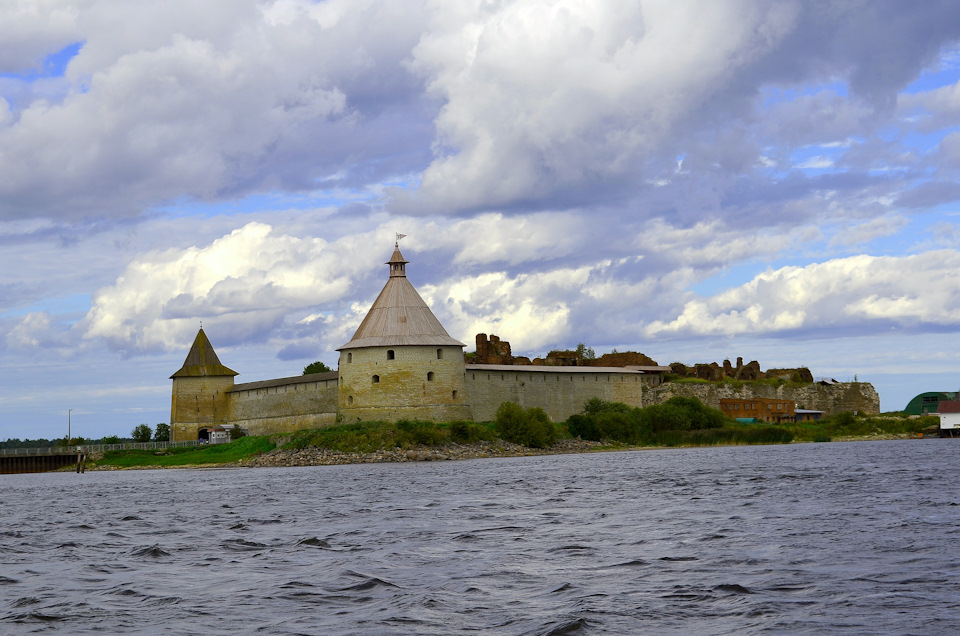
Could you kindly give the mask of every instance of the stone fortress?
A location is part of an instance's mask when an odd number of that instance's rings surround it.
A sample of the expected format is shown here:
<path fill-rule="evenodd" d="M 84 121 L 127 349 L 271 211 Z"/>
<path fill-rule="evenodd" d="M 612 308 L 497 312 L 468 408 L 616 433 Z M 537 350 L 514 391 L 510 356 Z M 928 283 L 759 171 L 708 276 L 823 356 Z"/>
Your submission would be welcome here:
<path fill-rule="evenodd" d="M 584 403 L 593 397 L 639 407 L 663 401 L 674 395 L 691 395 L 716 408 L 721 398 L 757 396 L 791 399 L 791 387 L 710 385 L 662 382 L 671 368 L 660 366 L 641 354 L 614 354 L 609 366 L 571 366 L 570 359 L 542 360 L 512 359 L 507 342 L 504 356 L 491 355 L 491 344 L 500 340 L 480 333 L 476 345 L 484 363 L 466 363 L 463 350 L 466 345 L 451 337 L 406 277 L 406 261 L 395 243 L 386 284 L 350 341 L 340 347 L 338 371 L 238 384 L 234 382 L 238 373 L 223 365 L 201 327 L 181 369 L 172 375 L 171 441 L 194 440 L 217 428 L 236 426 L 255 436 L 362 420 L 398 420 L 405 419 L 490 421 L 501 403 L 511 401 L 526 407 L 542 407 L 555 422 L 582 411 Z M 879 399 L 869 383 L 837 383 L 827 386 L 812 384 L 796 402 L 828 412 L 842 410 L 879 411 Z"/>

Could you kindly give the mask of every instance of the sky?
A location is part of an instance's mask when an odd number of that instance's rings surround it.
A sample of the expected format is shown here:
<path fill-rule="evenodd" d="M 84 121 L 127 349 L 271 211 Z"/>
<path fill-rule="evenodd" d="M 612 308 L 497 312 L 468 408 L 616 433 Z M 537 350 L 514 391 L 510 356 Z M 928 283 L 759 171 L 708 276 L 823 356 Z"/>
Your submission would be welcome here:
<path fill-rule="evenodd" d="M 0 12 L 0 439 L 65 437 L 69 421 L 74 436 L 128 435 L 137 424 L 169 422 L 171 384 L 201 324 L 224 364 L 239 372 L 238 383 L 297 375 L 315 359 L 337 367 L 337 347 L 347 342 L 384 283 L 396 233 L 401 233 L 408 277 L 452 335 L 472 348 L 477 332 L 510 341 L 515 355 L 539 356 L 583 342 L 598 352 L 639 350 L 662 364 L 758 360 L 762 368 L 809 366 L 815 376 L 873 383 L 884 411 L 899 410 L 918 392 L 960 390 L 960 365 L 950 343 L 960 336 L 960 4 L 954 1 L 466 0 L 221 0 L 133 3 L 123 0 L 6 0 Z"/>

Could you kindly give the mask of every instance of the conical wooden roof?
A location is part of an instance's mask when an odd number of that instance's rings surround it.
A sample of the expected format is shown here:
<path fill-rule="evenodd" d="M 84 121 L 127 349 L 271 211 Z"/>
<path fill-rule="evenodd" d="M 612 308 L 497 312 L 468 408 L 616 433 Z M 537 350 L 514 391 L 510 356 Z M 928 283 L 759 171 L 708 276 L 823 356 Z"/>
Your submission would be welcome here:
<path fill-rule="evenodd" d="M 226 376 L 235 376 L 239 374 L 221 364 L 210 342 L 201 327 L 181 369 L 171 376 L 171 379 L 181 377 Z"/>
<path fill-rule="evenodd" d="M 467 346 L 449 335 L 405 275 L 405 265 L 408 261 L 404 260 L 396 244 L 395 249 L 388 264 L 390 268 L 390 277 L 351 340 L 337 350 L 371 347 L 413 345 L 436 346 Z"/>

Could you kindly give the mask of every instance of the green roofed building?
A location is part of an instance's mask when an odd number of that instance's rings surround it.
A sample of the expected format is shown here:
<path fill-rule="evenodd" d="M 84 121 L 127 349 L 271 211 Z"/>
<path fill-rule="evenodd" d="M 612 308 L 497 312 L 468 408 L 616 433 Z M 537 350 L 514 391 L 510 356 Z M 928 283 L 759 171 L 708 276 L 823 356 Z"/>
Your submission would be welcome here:
<path fill-rule="evenodd" d="M 908 404 L 904 410 L 904 415 L 925 415 L 938 412 L 940 401 L 950 401 L 960 399 L 957 392 L 925 392 L 914 397 Z"/>

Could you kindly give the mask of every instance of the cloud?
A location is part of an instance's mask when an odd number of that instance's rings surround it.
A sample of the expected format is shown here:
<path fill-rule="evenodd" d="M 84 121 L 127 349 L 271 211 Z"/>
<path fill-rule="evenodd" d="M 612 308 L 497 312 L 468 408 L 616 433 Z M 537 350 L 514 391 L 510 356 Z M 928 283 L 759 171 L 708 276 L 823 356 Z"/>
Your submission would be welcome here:
<path fill-rule="evenodd" d="M 847 137 L 889 116 L 897 93 L 960 32 L 960 8 L 945 2 L 928 4 L 901 20 L 905 7 L 893 1 L 867 4 L 817 2 L 669 4 L 643 3 L 576 3 L 571 1 L 461 5 L 459 10 L 436 15 L 414 51 L 411 67 L 424 77 L 432 94 L 445 101 L 438 118 L 434 160 L 424 172 L 417 197 L 396 194 L 400 209 L 472 211 L 486 206 L 519 208 L 557 207 L 557 201 L 616 200 L 628 192 L 636 193 L 637 175 L 656 176 L 685 152 L 684 167 L 750 173 L 759 163 L 760 148 L 751 139 L 758 90 L 765 86 L 794 86 L 801 82 L 847 82 L 863 103 L 849 105 L 827 95 L 793 106 L 794 137 L 827 142 Z M 829 135 L 812 131 L 824 124 Z"/>
<path fill-rule="evenodd" d="M 569 331 L 569 305 L 564 301 L 565 290 L 578 289 L 585 283 L 589 275 L 588 267 L 574 270 L 562 270 L 511 277 L 501 272 L 493 272 L 470 278 L 460 278 L 435 285 L 422 286 L 420 292 L 424 299 L 434 310 L 449 332 L 469 345 L 477 333 L 507 333 L 519 350 L 535 349 L 555 342 Z"/>
<path fill-rule="evenodd" d="M 31 312 L 25 316 L 6 333 L 5 342 L 7 349 L 15 351 L 30 351 L 42 347 L 46 348 L 53 347 L 64 347 L 67 343 L 61 331 L 54 327 L 54 320 L 48 312 Z"/>
<path fill-rule="evenodd" d="M 559 1 L 443 4 L 332 0 L 320 4 L 304 0 L 171 2 L 134 9 L 109 0 L 50 4 L 15 2 L 0 21 L 9 32 L 0 56 L 10 69 L 30 69 L 68 44 L 84 43 L 55 84 L 0 82 L 0 221 L 42 216 L 78 223 L 85 219 L 136 217 L 157 206 L 180 202 L 231 200 L 253 193 L 364 190 L 376 196 L 388 189 L 387 206 L 394 213 L 433 215 L 568 211 L 620 207 L 647 219 L 664 213 L 643 200 L 667 198 L 684 220 L 731 215 L 732 205 L 769 202 L 736 200 L 743 193 L 770 197 L 770 192 L 750 183 L 768 180 L 771 165 L 786 169 L 790 144 L 830 143 L 870 135 L 896 114 L 885 106 L 960 31 L 954 3 L 930 1 L 913 8 L 896 2 L 848 3 L 815 2 L 668 4 Z M 770 94 L 793 91 L 802 82 L 830 84 L 831 88 L 765 105 Z M 846 169 L 856 153 L 820 161 L 820 168 Z M 948 113 L 952 97 L 938 94 L 928 106 Z M 888 165 L 912 164 L 891 146 Z M 793 177 L 810 195 L 818 182 Z M 674 174 L 678 154 L 689 179 Z M 878 168 L 876 161 L 856 163 L 855 169 Z M 857 99 L 841 94 L 845 81 Z"/>
<path fill-rule="evenodd" d="M 262 340 L 264 332 L 277 327 L 289 312 L 306 309 L 343 295 L 351 286 L 348 274 L 354 271 L 349 259 L 345 259 L 322 239 L 302 239 L 273 232 L 271 227 L 262 223 L 251 223 L 205 246 L 148 253 L 136 259 L 117 280 L 115 284 L 94 294 L 93 306 L 82 324 L 86 339 L 100 338 L 128 353 L 178 349 L 182 347 L 203 320 L 216 325 L 223 341 Z"/>
<path fill-rule="evenodd" d="M 870 242 L 878 238 L 896 235 L 907 225 L 907 219 L 901 216 L 878 217 L 862 223 L 853 224 L 839 229 L 829 242 L 830 247 L 841 246 L 859 246 Z"/>
<path fill-rule="evenodd" d="M 892 328 L 960 330 L 960 281 L 955 278 L 960 256 L 957 252 L 941 250 L 905 257 L 877 257 L 861 255 L 798 267 L 787 267 L 761 274 L 745 285 L 728 290 L 711 298 L 700 298 L 689 301 L 674 320 L 651 322 L 645 329 L 650 338 L 662 337 L 747 334 L 773 336 L 819 335 L 855 330 L 858 334 L 883 333 Z"/>
<path fill-rule="evenodd" d="M 79 8 L 56 0 L 12 0 L 4 4 L 3 18 L 0 22 L 0 40 L 3 44 L 0 48 L 0 74 L 23 74 L 39 70 L 45 57 L 51 53 L 60 49 L 76 40 L 78 32 Z"/>
<path fill-rule="evenodd" d="M 419 168 L 427 158 L 415 149 L 429 145 L 429 113 L 422 112 L 416 79 L 399 65 L 418 37 L 419 8 L 377 2 L 327 3 L 321 11 L 305 3 L 209 2 L 201 4 L 177 2 L 128 10 L 114 2 L 95 1 L 82 8 L 70 36 L 86 43 L 67 68 L 68 89 L 62 95 L 34 100 L 0 118 L 0 170 L 6 175 L 0 187 L 0 219 L 48 216 L 76 221 L 86 218 L 136 216 L 155 205 L 179 199 L 209 200 L 278 188 L 307 191 L 346 183 L 362 186 Z"/>

